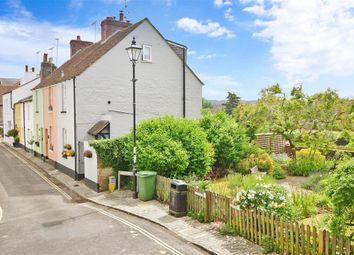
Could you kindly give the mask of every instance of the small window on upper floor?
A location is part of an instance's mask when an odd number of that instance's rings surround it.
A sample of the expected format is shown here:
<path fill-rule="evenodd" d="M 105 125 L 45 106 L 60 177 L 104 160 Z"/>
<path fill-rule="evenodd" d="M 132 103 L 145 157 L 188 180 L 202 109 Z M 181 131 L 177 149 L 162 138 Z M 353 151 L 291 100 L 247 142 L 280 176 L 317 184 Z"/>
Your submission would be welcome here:
<path fill-rule="evenodd" d="M 61 109 L 62 107 L 61 112 L 62 113 L 66 113 L 66 87 L 65 83 L 62 83 L 61 86 Z"/>
<path fill-rule="evenodd" d="M 152 62 L 152 46 L 147 45 L 143 45 L 142 54 L 142 60 L 148 62 Z"/>
<path fill-rule="evenodd" d="M 37 114 L 39 111 L 39 105 L 38 101 L 39 99 L 38 90 L 36 90 L 35 93 L 35 110 Z"/>

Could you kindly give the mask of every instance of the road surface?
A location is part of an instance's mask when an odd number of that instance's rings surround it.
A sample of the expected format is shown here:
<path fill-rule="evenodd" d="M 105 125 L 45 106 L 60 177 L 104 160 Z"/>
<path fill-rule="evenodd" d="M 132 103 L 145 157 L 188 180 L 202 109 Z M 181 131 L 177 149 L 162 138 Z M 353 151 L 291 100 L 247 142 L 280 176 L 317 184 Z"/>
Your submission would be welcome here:
<path fill-rule="evenodd" d="M 80 201 L 79 198 L 68 199 L 60 192 L 44 180 L 22 161 L 16 157 L 0 145 L 0 255 L 11 254 L 94 254 L 142 254 L 146 255 L 153 254 L 174 254 L 179 255 L 208 254 L 198 248 L 180 239 L 172 233 L 150 222 L 116 211 L 85 202 Z"/>

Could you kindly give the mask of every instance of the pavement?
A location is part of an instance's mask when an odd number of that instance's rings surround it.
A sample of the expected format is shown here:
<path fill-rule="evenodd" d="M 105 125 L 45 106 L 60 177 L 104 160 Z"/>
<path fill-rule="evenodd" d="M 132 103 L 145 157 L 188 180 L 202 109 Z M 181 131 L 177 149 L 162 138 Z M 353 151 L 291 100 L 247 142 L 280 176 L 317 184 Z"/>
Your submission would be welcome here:
<path fill-rule="evenodd" d="M 187 243 L 191 243 L 207 252 L 211 254 L 220 254 L 225 255 L 229 254 L 246 255 L 262 254 L 262 248 L 259 246 L 239 236 L 233 237 L 220 235 L 213 224 L 203 224 L 188 217 L 175 218 L 168 213 L 168 206 L 155 200 L 144 202 L 137 199 L 133 199 L 131 191 L 116 191 L 112 193 L 106 192 L 97 193 L 86 186 L 83 181 L 76 181 L 71 178 L 40 159 L 35 157 L 21 149 L 10 147 L 2 143 L 0 147 L 14 153 L 31 167 L 37 169 L 40 173 L 60 187 L 64 192 L 75 200 L 87 201 L 97 206 L 103 206 L 112 210 L 135 216 L 155 224 L 176 235 Z M 190 250 L 187 254 L 197 254 Z"/>

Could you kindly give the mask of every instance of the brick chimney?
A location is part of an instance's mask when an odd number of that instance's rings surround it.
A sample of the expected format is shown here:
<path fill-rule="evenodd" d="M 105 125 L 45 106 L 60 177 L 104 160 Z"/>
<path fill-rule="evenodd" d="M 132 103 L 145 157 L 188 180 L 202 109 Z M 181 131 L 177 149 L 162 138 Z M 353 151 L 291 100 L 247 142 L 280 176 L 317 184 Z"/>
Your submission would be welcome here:
<path fill-rule="evenodd" d="M 78 35 L 75 41 L 75 39 L 74 39 L 70 41 L 70 55 L 71 57 L 79 51 L 84 49 L 89 46 L 93 44 L 93 42 L 87 41 L 82 41 L 80 35 Z"/>
<path fill-rule="evenodd" d="M 119 16 L 119 20 L 116 20 L 116 17 L 106 17 L 106 19 L 101 22 L 101 40 L 104 40 L 114 33 L 119 30 L 122 30 L 127 27 L 131 25 L 132 24 L 128 21 L 125 21 L 124 12 L 122 11 L 120 11 Z"/>
<path fill-rule="evenodd" d="M 42 80 L 53 72 L 56 68 L 56 66 L 52 63 L 48 61 L 48 55 L 49 54 L 45 53 L 43 55 L 43 60 L 41 64 L 40 75 L 41 80 Z"/>

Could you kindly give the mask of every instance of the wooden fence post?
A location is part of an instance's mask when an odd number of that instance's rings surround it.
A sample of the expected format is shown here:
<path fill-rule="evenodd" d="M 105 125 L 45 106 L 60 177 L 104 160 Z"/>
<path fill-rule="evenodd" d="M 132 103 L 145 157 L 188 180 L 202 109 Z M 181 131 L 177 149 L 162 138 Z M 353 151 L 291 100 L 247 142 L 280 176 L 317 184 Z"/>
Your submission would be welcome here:
<path fill-rule="evenodd" d="M 207 190 L 205 193 L 206 197 L 205 198 L 205 222 L 209 222 L 210 220 L 210 208 L 211 196 L 211 192 Z"/>
<path fill-rule="evenodd" d="M 230 227 L 231 225 L 231 221 L 232 223 L 231 218 L 231 199 L 230 197 L 226 197 L 226 201 L 227 217 L 227 223 Z"/>
<path fill-rule="evenodd" d="M 325 231 L 321 230 L 320 229 L 318 236 L 319 245 L 318 249 L 319 255 L 323 255 L 324 253 L 324 235 Z"/>

